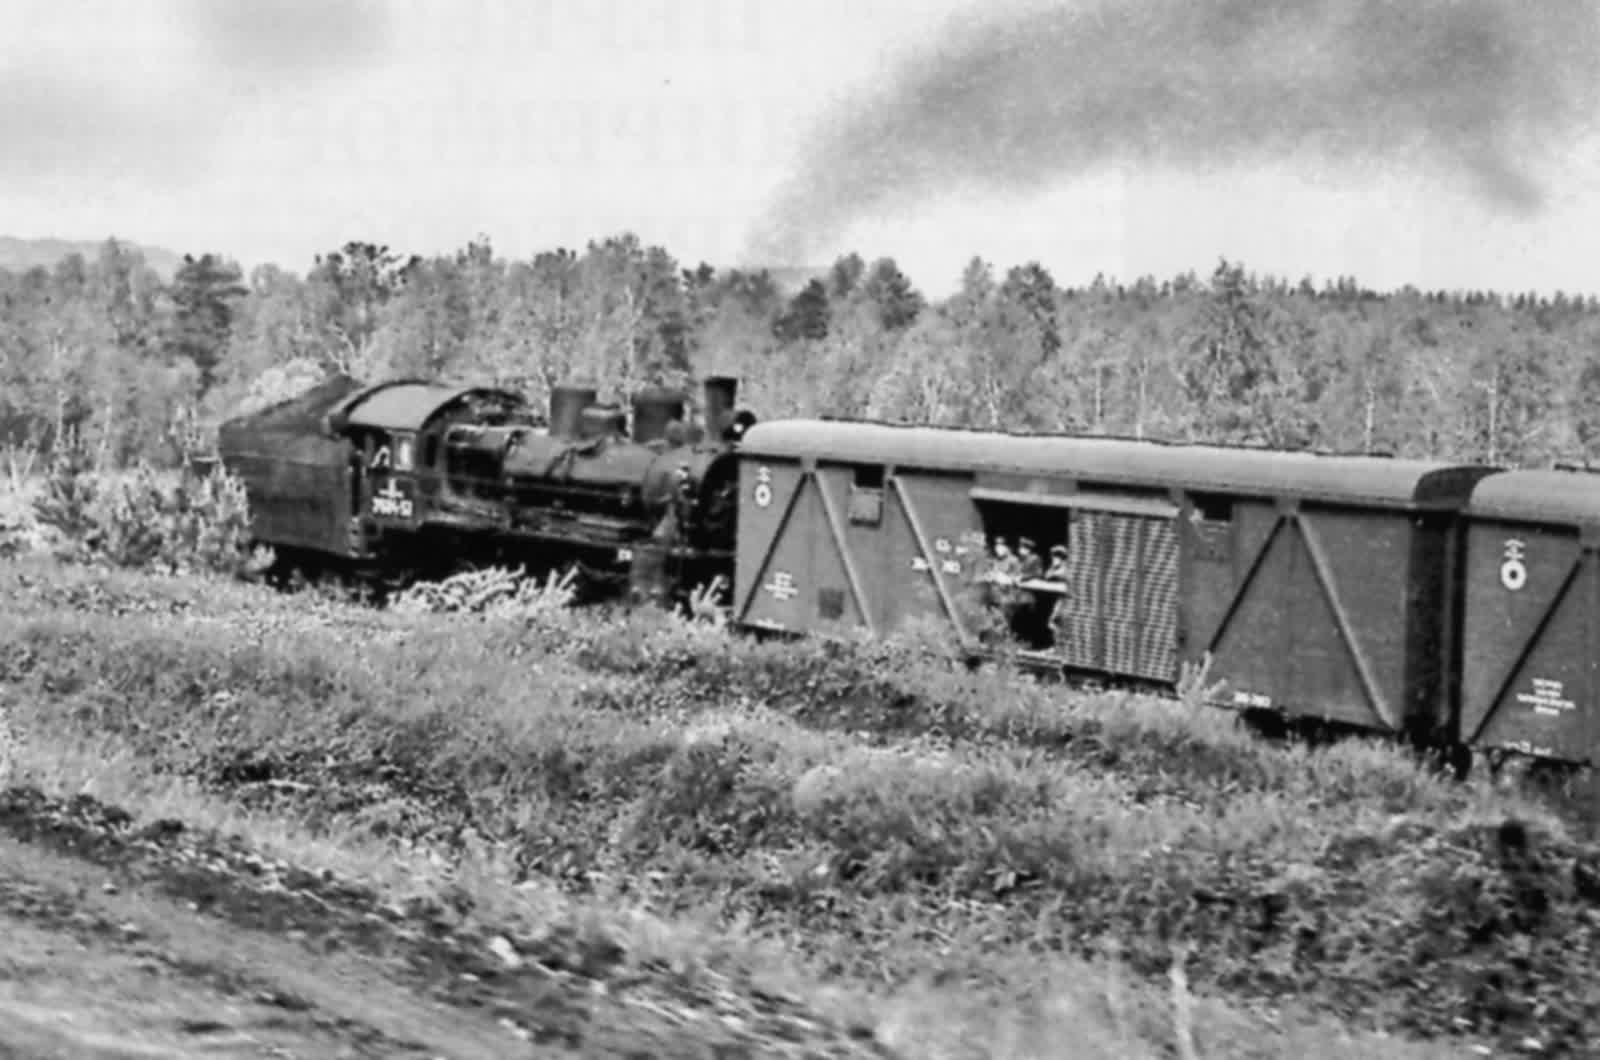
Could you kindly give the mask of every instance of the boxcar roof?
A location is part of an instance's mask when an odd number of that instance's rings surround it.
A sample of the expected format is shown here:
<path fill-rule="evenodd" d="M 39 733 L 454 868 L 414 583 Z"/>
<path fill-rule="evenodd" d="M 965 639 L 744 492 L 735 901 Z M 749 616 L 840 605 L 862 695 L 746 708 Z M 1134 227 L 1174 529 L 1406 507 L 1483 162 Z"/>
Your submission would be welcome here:
<path fill-rule="evenodd" d="M 1488 477 L 1476 486 L 1467 509 L 1472 516 L 1564 525 L 1600 524 L 1600 474 L 1549 469 L 1512 469 Z"/>
<path fill-rule="evenodd" d="M 401 378 L 377 384 L 356 395 L 342 405 L 332 416 L 336 428 L 361 427 L 385 430 L 420 430 L 441 410 L 465 397 L 479 395 L 500 397 L 522 405 L 523 399 L 518 395 L 492 387 L 448 385 Z"/>
<path fill-rule="evenodd" d="M 1439 462 L 1169 443 L 1089 436 L 1024 434 L 850 421 L 792 419 L 757 423 L 743 437 L 740 450 L 748 456 L 776 458 L 811 457 L 826 460 L 954 470 L 1003 472 L 1106 480 L 1135 485 L 1235 494 L 1306 495 L 1335 501 L 1385 503 L 1465 502 L 1473 483 L 1493 469 Z"/>

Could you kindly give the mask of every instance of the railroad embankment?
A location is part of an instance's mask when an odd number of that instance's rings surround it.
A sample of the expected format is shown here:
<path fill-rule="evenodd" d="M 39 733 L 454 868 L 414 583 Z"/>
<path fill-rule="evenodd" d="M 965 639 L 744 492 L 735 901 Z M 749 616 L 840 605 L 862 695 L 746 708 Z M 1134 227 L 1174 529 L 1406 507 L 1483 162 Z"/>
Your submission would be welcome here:
<path fill-rule="evenodd" d="M 637 1032 L 667 1036 L 651 1055 L 695 1055 L 696 1034 L 751 1050 L 815 1040 L 858 1055 L 1049 1056 L 1064 1035 L 1093 1055 L 1452 1057 L 1471 1047 L 1572 1055 L 1591 1050 L 1600 1010 L 1600 855 L 1534 803 L 1479 781 L 1464 786 L 1433 776 L 1392 749 L 1351 743 L 1315 751 L 1268 745 L 1239 730 L 1228 715 L 1187 703 L 1067 692 L 997 669 L 972 673 L 903 645 L 758 644 L 705 624 L 640 613 L 575 612 L 538 600 L 488 616 L 378 612 L 216 580 L 107 573 L 27 559 L 0 566 L 0 689 L 19 738 L 3 828 L 20 841 L 54 843 L 87 820 L 118 841 L 163 818 L 204 844 L 235 845 L 302 874 L 287 893 L 342 911 L 338 935 L 359 949 L 363 923 L 418 914 L 406 942 L 372 944 L 415 955 L 415 987 L 457 1005 L 443 983 L 473 975 L 523 1036 L 536 1033 L 547 996 L 575 1048 L 617 1021 L 593 1006 L 637 996 L 634 1012 L 671 1011 Z M 448 935 L 484 962 L 469 968 L 428 948 Z M 69 806 L 57 800 L 85 789 L 99 801 Z M 130 860 L 164 857 L 150 840 Z"/>

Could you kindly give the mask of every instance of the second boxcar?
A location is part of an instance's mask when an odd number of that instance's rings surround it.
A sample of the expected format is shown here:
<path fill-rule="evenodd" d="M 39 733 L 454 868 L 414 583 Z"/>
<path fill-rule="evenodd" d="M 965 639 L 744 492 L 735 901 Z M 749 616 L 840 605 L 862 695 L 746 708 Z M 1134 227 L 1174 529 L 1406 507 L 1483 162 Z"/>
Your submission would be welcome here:
<path fill-rule="evenodd" d="M 1600 505 L 1600 479 L 1591 473 L 1550 470 L 1513 470 L 1486 479 L 1476 488 L 1467 511 L 1468 538 L 1465 589 L 1464 654 L 1460 725 L 1462 742 L 1480 751 L 1504 750 L 1573 763 L 1590 764 L 1600 729 Z"/>
<path fill-rule="evenodd" d="M 1448 743 L 1459 660 L 1457 587 L 1462 553 L 1460 517 L 1475 484 L 1493 469 L 1450 463 L 1195 445 L 1176 447 L 1146 459 L 1184 495 L 1183 621 L 1188 659 L 1212 655 L 1212 676 L 1226 681 L 1221 703 L 1247 709 L 1262 709 L 1430 742 Z"/>

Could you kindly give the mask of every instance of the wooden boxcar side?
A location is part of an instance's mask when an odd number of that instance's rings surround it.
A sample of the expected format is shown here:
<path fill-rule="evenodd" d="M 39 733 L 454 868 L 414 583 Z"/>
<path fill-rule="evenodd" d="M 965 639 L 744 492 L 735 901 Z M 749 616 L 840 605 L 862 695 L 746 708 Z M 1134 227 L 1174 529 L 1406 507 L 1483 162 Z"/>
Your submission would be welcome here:
<path fill-rule="evenodd" d="M 1439 729 L 1448 712 L 1454 645 L 1450 615 L 1460 510 L 1485 469 L 1442 464 L 1079 437 L 1019 435 L 831 421 L 778 421 L 757 425 L 746 435 L 742 456 L 736 622 L 812 633 L 843 626 L 883 633 L 918 615 L 944 619 L 972 647 L 985 620 L 977 576 L 988 564 L 992 540 L 1028 538 L 1047 563 L 1056 550 L 1059 566 L 1012 589 L 1006 618 L 1042 660 L 1072 669 L 1171 684 L 1182 662 L 1212 654 L 1212 677 L 1227 683 L 1220 705 L 1271 709 L 1391 732 Z M 871 528 L 859 524 L 857 507 L 882 511 Z"/>
<path fill-rule="evenodd" d="M 1593 763 L 1600 730 L 1600 513 L 1600 478 L 1584 473 L 1547 470 L 1517 470 L 1496 475 L 1479 484 L 1467 511 L 1467 548 L 1460 731 L 1463 743 L 1480 750 L 1504 749 L 1574 763 Z"/>
<path fill-rule="evenodd" d="M 982 529 L 966 499 L 972 476 L 960 470 L 923 471 L 858 460 L 821 461 L 802 455 L 741 453 L 741 495 L 734 600 L 740 623 L 771 630 L 830 633 L 856 629 L 883 633 L 919 617 L 948 621 L 963 641 L 975 639 L 967 584 L 973 564 L 982 553 Z"/>
<path fill-rule="evenodd" d="M 1185 656 L 1194 661 L 1210 653 L 1213 677 L 1226 681 L 1222 703 L 1247 709 L 1269 709 L 1373 730 L 1438 738 L 1447 728 L 1454 661 L 1451 601 L 1459 548 L 1459 512 L 1482 469 L 1417 462 L 1193 447 L 1180 471 L 1186 487 L 1184 599 Z"/>

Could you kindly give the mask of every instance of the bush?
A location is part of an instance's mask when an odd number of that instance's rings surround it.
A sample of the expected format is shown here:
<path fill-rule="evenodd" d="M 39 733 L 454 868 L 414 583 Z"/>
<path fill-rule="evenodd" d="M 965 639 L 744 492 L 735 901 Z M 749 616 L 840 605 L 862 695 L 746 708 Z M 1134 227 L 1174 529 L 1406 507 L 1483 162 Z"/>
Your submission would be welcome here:
<path fill-rule="evenodd" d="M 575 597 L 576 572 L 571 570 L 561 577 L 553 572 L 544 582 L 501 568 L 489 568 L 460 573 L 436 582 L 422 582 L 409 587 L 396 597 L 391 606 L 397 612 L 404 614 L 471 614 L 497 618 L 521 618 L 531 620 L 549 611 L 563 609 L 571 605 Z"/>
<path fill-rule="evenodd" d="M 34 552 L 40 548 L 41 542 L 38 523 L 34 516 L 28 494 L 22 490 L 7 488 L 0 492 L 0 558 L 9 558 Z"/>
<path fill-rule="evenodd" d="M 54 530 L 58 536 L 57 557 L 69 562 L 131 568 L 152 568 L 170 573 L 207 572 L 251 576 L 264 570 L 270 559 L 263 551 L 251 552 L 249 502 L 242 481 L 221 467 L 202 475 L 186 470 L 162 474 L 143 463 L 127 474 L 110 474 L 94 470 L 81 455 L 73 454 L 57 459 L 32 509 L 39 523 Z"/>

